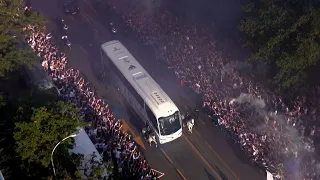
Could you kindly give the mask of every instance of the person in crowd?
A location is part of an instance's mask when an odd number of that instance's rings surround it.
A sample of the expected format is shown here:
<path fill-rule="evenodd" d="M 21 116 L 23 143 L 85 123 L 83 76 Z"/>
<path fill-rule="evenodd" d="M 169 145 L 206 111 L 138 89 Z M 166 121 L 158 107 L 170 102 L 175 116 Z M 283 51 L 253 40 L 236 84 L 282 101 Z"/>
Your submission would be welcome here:
<path fill-rule="evenodd" d="M 238 144 L 247 157 L 261 168 L 272 173 L 275 179 L 309 180 L 320 179 L 320 162 L 316 155 L 314 142 L 320 139 L 320 128 L 318 108 L 320 104 L 316 97 L 320 96 L 320 86 L 315 88 L 310 94 L 297 97 L 291 101 L 287 101 L 265 88 L 262 83 L 252 81 L 249 77 L 237 70 L 239 66 L 238 62 L 225 60 L 216 48 L 215 36 L 211 29 L 199 28 L 193 25 L 188 26 L 166 9 L 161 9 L 151 14 L 132 1 L 125 1 L 109 0 L 110 9 L 122 17 L 128 28 L 137 32 L 137 36 L 143 43 L 152 45 L 156 53 L 157 60 L 164 61 L 180 80 L 181 85 L 192 89 L 196 92 L 204 96 L 203 107 L 216 125 Z M 105 148 L 110 156 L 118 160 L 119 169 L 127 176 L 133 169 L 138 171 L 143 170 L 144 178 L 151 176 L 150 168 L 139 168 L 133 156 L 144 162 L 135 147 L 134 142 L 130 141 L 130 136 L 121 134 L 118 128 L 122 126 L 114 119 L 106 104 L 94 95 L 94 91 L 86 84 L 77 71 L 68 67 L 65 55 L 58 52 L 57 48 L 50 42 L 50 35 L 45 34 L 41 28 L 30 26 L 24 29 L 34 32 L 31 36 L 27 36 L 27 40 L 31 47 L 42 60 L 42 65 L 59 86 L 64 99 L 74 102 L 79 102 L 84 117 L 92 121 L 92 112 L 100 114 L 95 121 L 103 131 L 105 139 Z M 292 169 L 289 162 L 299 162 L 294 178 L 288 169 Z"/>
<path fill-rule="evenodd" d="M 163 8 L 151 13 L 140 5 L 130 1 L 109 0 L 108 5 L 115 8 L 110 9 L 122 17 L 128 28 L 136 31 L 138 36 L 143 43 L 153 45 L 158 61 L 164 61 L 180 80 L 181 86 L 189 87 L 204 97 L 203 107 L 216 125 L 220 127 L 225 133 L 237 143 L 248 157 L 260 167 L 272 173 L 275 179 L 299 179 L 309 180 L 320 179 L 320 162 L 315 153 L 314 141 L 319 139 L 320 127 L 317 110 L 320 104 L 315 97 L 320 95 L 320 87 L 316 88 L 313 93 L 296 98 L 292 101 L 285 101 L 274 93 L 265 89 L 262 83 L 254 82 L 249 77 L 237 70 L 239 62 L 224 60 L 216 47 L 215 37 L 210 28 L 198 28 L 193 25 L 185 25 L 184 21 Z M 293 161 L 299 161 L 298 175 L 293 178 L 287 166 Z"/>
<path fill-rule="evenodd" d="M 147 161 L 142 155 L 135 144 L 127 133 L 121 132 L 121 122 L 115 118 L 109 108 L 107 103 L 103 100 L 95 96 L 95 91 L 81 76 L 79 71 L 68 66 L 67 62 L 67 58 L 64 53 L 59 51 L 57 46 L 52 43 L 50 33 L 45 33 L 45 27 L 41 28 L 36 26 L 29 25 L 23 29 L 26 35 L 25 36 L 27 42 L 39 58 L 44 69 L 52 78 L 59 91 L 59 99 L 67 101 L 76 104 L 80 110 L 80 113 L 84 120 L 93 124 L 89 127 L 85 127 L 85 129 L 98 151 L 103 155 L 104 159 L 112 159 L 116 162 L 115 167 L 119 170 L 118 172 L 129 179 L 137 179 L 139 178 L 145 180 L 157 179 L 157 174 L 152 170 Z M 25 11 L 31 10 L 26 6 Z"/>

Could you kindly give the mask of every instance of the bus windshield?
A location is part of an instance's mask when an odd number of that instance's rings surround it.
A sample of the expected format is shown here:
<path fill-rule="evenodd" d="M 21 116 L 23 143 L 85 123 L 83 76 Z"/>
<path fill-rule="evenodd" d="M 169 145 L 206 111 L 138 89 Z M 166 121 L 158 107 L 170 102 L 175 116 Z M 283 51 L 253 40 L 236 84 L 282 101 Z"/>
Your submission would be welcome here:
<path fill-rule="evenodd" d="M 179 111 L 176 111 L 174 114 L 167 117 L 163 117 L 159 118 L 159 122 L 160 134 L 163 135 L 170 135 L 176 132 L 180 129 L 181 129 L 180 116 Z"/>

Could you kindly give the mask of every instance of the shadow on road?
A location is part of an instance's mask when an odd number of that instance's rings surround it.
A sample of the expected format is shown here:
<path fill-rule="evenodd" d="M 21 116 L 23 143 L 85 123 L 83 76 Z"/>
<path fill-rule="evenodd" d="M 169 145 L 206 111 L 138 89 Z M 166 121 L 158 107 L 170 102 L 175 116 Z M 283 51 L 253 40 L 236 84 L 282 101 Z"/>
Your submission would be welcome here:
<path fill-rule="evenodd" d="M 247 156 L 244 153 L 239 147 L 240 145 L 236 143 L 234 143 L 234 141 L 232 139 L 228 138 L 227 142 L 229 146 L 232 150 L 233 154 L 239 159 L 241 163 L 248 165 L 256 169 L 261 172 L 261 168 L 260 170 L 259 167 L 256 166 L 256 164 L 249 160 Z"/>
<path fill-rule="evenodd" d="M 216 178 L 212 175 L 210 175 L 212 174 L 208 172 L 207 169 L 204 169 L 204 170 L 207 175 L 209 180 L 216 180 Z"/>

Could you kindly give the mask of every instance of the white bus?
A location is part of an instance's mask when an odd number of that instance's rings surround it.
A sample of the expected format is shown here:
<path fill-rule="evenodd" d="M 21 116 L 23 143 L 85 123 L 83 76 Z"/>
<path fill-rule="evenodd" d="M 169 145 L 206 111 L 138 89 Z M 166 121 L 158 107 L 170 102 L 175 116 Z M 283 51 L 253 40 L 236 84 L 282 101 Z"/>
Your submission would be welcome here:
<path fill-rule="evenodd" d="M 158 141 L 162 144 L 172 141 L 178 138 L 182 135 L 182 122 L 180 112 L 178 108 L 168 96 L 147 72 L 123 45 L 119 41 L 115 40 L 113 41 L 107 42 L 101 45 L 101 55 L 102 65 L 108 68 L 109 75 L 118 90 L 124 97 L 132 108 L 144 122 L 150 126 L 155 133 Z"/>

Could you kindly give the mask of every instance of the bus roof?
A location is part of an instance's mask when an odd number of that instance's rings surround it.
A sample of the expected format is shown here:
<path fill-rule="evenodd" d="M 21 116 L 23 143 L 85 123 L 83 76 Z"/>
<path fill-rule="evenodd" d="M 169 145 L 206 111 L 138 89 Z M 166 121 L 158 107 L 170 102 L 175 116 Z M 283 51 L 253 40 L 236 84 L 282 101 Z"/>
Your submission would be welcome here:
<path fill-rule="evenodd" d="M 101 46 L 102 49 L 114 64 L 124 76 L 132 86 L 142 98 L 149 107 L 156 117 L 156 118 L 165 117 L 170 115 L 179 110 L 169 97 L 154 80 L 131 54 L 119 41 L 115 40 L 114 41 L 110 41 L 103 44 Z"/>

